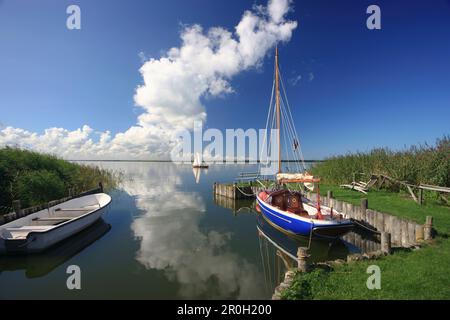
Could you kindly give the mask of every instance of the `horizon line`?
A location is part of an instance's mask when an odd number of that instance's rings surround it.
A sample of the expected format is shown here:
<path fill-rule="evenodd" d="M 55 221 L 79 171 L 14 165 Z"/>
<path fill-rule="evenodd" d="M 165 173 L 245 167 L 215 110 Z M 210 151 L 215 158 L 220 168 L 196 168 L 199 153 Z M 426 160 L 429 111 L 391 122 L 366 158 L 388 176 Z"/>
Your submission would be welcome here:
<path fill-rule="evenodd" d="M 183 163 L 181 164 L 188 163 L 193 163 L 193 161 L 183 161 L 161 160 L 143 160 L 135 159 L 137 160 L 129 159 L 121 159 L 117 160 L 111 159 L 66 159 L 66 161 L 72 161 L 91 162 L 95 161 L 100 162 L 164 162 Z M 204 161 L 207 163 L 218 164 L 222 163 L 224 164 L 231 163 L 249 163 L 247 164 L 256 163 L 260 163 L 260 160 L 255 161 L 245 160 L 244 161 L 240 160 L 227 161 L 225 160 L 220 160 L 216 161 Z M 306 163 L 323 162 L 327 160 L 319 160 L 309 159 L 303 161 Z M 299 160 L 280 160 L 284 163 L 297 162 L 302 162 Z"/>

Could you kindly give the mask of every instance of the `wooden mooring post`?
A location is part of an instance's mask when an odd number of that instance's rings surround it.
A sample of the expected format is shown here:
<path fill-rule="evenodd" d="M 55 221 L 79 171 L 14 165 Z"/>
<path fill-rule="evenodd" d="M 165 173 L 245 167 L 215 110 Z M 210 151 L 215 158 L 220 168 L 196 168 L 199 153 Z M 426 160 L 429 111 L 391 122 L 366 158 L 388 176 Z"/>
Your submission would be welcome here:
<path fill-rule="evenodd" d="M 369 200 L 367 198 L 363 198 L 362 200 L 361 198 L 361 207 L 360 220 L 365 221 L 366 219 L 367 214 L 367 210 L 369 207 Z"/>
<path fill-rule="evenodd" d="M 327 191 L 328 205 L 330 203 L 330 199 L 333 199 L 333 192 L 330 190 Z"/>
<path fill-rule="evenodd" d="M 432 216 L 426 216 L 426 222 L 423 229 L 424 229 L 424 240 L 428 240 L 432 239 L 432 224 L 433 220 Z"/>
<path fill-rule="evenodd" d="M 297 253 L 297 259 L 298 265 L 297 270 L 300 272 L 307 272 L 309 268 L 308 261 L 308 256 L 309 258 L 308 252 L 308 248 L 304 247 L 299 247 Z"/>
<path fill-rule="evenodd" d="M 382 232 L 381 235 L 381 251 L 386 254 L 390 254 L 391 250 L 391 234 L 387 232 Z"/>
<path fill-rule="evenodd" d="M 422 225 L 416 224 L 415 229 L 416 242 L 419 242 L 424 240 L 424 227 Z"/>
<path fill-rule="evenodd" d="M 21 201 L 19 200 L 14 200 L 13 203 L 13 207 L 15 214 L 16 212 L 17 217 L 21 216 L 22 214 Z"/>

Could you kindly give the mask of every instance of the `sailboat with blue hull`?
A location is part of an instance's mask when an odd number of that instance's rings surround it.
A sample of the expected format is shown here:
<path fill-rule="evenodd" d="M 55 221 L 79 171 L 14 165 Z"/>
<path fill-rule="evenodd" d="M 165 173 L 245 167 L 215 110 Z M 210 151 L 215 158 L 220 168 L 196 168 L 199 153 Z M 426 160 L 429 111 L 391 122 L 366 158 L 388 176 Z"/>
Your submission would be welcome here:
<path fill-rule="evenodd" d="M 274 227 L 291 234 L 295 235 L 308 236 L 312 235 L 317 237 L 330 238 L 335 238 L 343 235 L 351 230 L 354 226 L 352 222 L 343 218 L 341 214 L 334 212 L 335 218 L 329 214 L 322 214 L 322 217 L 318 218 L 316 214 L 312 213 L 316 210 L 315 206 L 305 203 L 303 203 L 303 207 L 306 209 L 304 213 L 296 213 L 280 209 L 279 207 L 272 205 L 270 199 L 263 200 L 265 194 L 263 190 L 257 197 L 257 201 L 261 212 L 266 220 Z M 323 206 L 320 211 L 324 212 L 326 210 Z M 327 208 L 329 212 L 331 212 L 331 208 Z M 288 190 L 286 193 L 290 193 Z"/>
<path fill-rule="evenodd" d="M 321 206 L 320 199 L 319 185 L 320 179 L 314 177 L 307 172 L 289 105 L 279 70 L 278 61 L 278 47 L 275 56 L 275 74 L 266 128 L 266 133 L 271 129 L 276 129 L 278 150 L 273 150 L 269 145 L 266 151 L 278 152 L 278 170 L 275 176 L 275 184 L 270 188 L 261 183 L 264 187 L 259 192 L 256 197 L 257 203 L 257 209 L 272 226 L 289 234 L 314 237 L 333 238 L 341 236 L 350 231 L 354 225 L 352 221 L 346 218 L 345 214 L 337 211 L 331 207 Z M 285 148 L 284 157 L 295 159 L 287 163 L 294 163 L 298 167 L 293 171 L 282 172 L 281 149 L 281 141 L 283 135 Z M 302 195 L 301 189 L 312 191 L 317 190 L 316 202 L 311 201 Z M 284 95 L 280 96 L 280 82 Z M 274 141 L 270 138 L 269 144 Z M 273 101 L 275 91 L 275 104 Z M 283 121 L 284 127 L 280 126 Z M 304 168 L 301 171 L 300 165 Z"/>

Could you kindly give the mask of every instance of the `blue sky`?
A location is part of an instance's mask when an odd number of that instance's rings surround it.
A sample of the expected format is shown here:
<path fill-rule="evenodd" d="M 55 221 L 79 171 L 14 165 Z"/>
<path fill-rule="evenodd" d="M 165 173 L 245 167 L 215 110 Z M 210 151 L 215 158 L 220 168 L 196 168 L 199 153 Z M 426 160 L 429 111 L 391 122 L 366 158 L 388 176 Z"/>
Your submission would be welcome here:
<path fill-rule="evenodd" d="M 450 132 L 450 1 L 443 0 L 425 1 L 350 1 L 296 0 L 286 18 L 299 22 L 289 41 L 280 44 L 280 66 L 287 85 L 288 95 L 306 158 L 322 158 L 329 155 L 386 146 L 397 149 L 412 144 L 430 142 Z M 266 1 L 211 1 L 203 0 L 173 1 L 46 1 L 0 0 L 0 122 L 3 128 L 9 126 L 41 134 L 46 128 L 59 127 L 72 131 L 87 125 L 97 131 L 111 131 L 112 135 L 125 131 L 136 123 L 136 117 L 144 112 L 134 101 L 135 88 L 143 82 L 139 69 L 143 64 L 139 52 L 146 57 L 158 59 L 172 47 L 180 47 L 180 33 L 185 25 L 200 24 L 204 29 L 219 26 L 233 32 L 243 13 L 255 4 L 266 5 Z M 206 126 L 217 128 L 262 128 L 265 124 L 267 107 L 270 96 L 273 66 L 273 50 L 269 50 L 259 66 L 240 71 L 228 80 L 235 92 L 214 97 L 201 97 L 207 116 Z M 66 7 L 71 4 L 79 4 L 82 14 L 82 30 L 66 29 Z M 382 30 L 366 29 L 366 9 L 372 3 L 381 7 Z M 295 85 L 293 79 L 302 76 Z"/>

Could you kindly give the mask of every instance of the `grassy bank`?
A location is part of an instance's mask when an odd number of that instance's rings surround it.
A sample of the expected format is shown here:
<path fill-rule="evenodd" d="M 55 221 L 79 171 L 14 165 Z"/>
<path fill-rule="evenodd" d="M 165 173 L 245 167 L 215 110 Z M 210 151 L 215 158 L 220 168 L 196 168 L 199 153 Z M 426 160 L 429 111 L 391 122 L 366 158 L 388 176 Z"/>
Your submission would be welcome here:
<path fill-rule="evenodd" d="M 438 238 L 434 243 L 414 252 L 399 252 L 375 261 L 362 261 L 345 264 L 334 267 L 332 271 L 317 270 L 309 274 L 297 274 L 292 287 L 283 293 L 283 298 L 288 299 L 450 299 L 450 278 L 448 274 L 450 265 L 450 243 L 448 239 Z M 381 290 L 369 290 L 366 286 L 366 282 L 369 275 L 366 271 L 369 265 L 379 265 L 381 272 Z"/>
<path fill-rule="evenodd" d="M 418 251 L 398 250 L 391 255 L 372 261 L 367 260 L 336 265 L 331 269 L 319 269 L 307 274 L 298 273 L 291 287 L 282 293 L 284 299 L 450 299 L 450 277 L 448 273 L 450 266 L 450 207 L 433 192 L 426 192 L 425 197 L 425 204 L 420 206 L 414 202 L 408 194 L 397 185 L 388 185 L 379 190 L 373 187 L 367 195 L 347 189 L 340 188 L 339 184 L 351 182 L 358 173 L 373 174 L 383 174 L 398 180 L 415 184 L 424 183 L 450 187 L 450 138 L 438 139 L 435 145 L 414 146 L 402 151 L 392 151 L 385 148 L 363 153 L 350 154 L 332 157 L 321 163 L 316 164 L 311 170 L 314 175 L 321 178 L 321 194 L 325 196 L 328 190 L 333 191 L 334 198 L 359 205 L 362 198 L 367 198 L 371 209 L 407 218 L 423 224 L 427 215 L 433 216 L 434 228 L 439 232 L 436 238 Z M 381 290 L 369 290 L 365 284 L 369 276 L 366 272 L 368 265 L 378 265 L 381 270 Z M 365 179 L 357 176 L 357 180 Z"/>
<path fill-rule="evenodd" d="M 333 197 L 359 206 L 362 198 L 368 199 L 368 208 L 374 210 L 387 213 L 398 216 L 404 217 L 417 222 L 421 224 L 425 223 L 425 219 L 427 215 L 433 216 L 435 227 L 441 233 L 450 234 L 450 207 L 443 204 L 439 199 L 432 197 L 427 198 L 422 206 L 413 201 L 410 195 L 406 192 L 392 192 L 388 190 L 377 190 L 373 189 L 366 195 L 356 191 L 329 184 L 321 184 L 321 195 L 326 196 L 328 190 L 333 191 Z"/>
<path fill-rule="evenodd" d="M 292 286 L 283 293 L 283 298 L 288 299 L 450 299 L 450 277 L 448 273 L 450 266 L 450 207 L 441 205 L 438 199 L 429 198 L 424 205 L 419 207 L 405 192 L 391 192 L 387 190 L 372 190 L 366 195 L 331 184 L 323 184 L 321 188 L 321 194 L 325 195 L 328 190 L 332 190 L 335 198 L 359 205 L 362 198 L 368 198 L 369 208 L 414 220 L 424 224 L 426 215 L 434 216 L 434 228 L 438 231 L 438 235 L 431 243 L 416 251 L 401 250 L 375 261 L 361 261 L 335 266 L 330 270 L 319 269 L 307 274 L 297 274 Z M 366 271 L 368 266 L 375 264 L 381 268 L 381 290 L 369 290 L 366 286 L 366 282 L 369 275 Z"/>
<path fill-rule="evenodd" d="M 73 163 L 58 158 L 54 156 L 42 154 L 30 151 L 7 147 L 0 149 L 0 214 L 11 211 L 12 201 L 16 199 L 20 199 L 23 207 L 31 206 L 67 196 L 69 188 L 75 188 L 75 191 L 82 191 L 96 187 L 101 180 L 106 188 L 115 187 L 118 177 L 112 172 L 95 167 Z"/>

